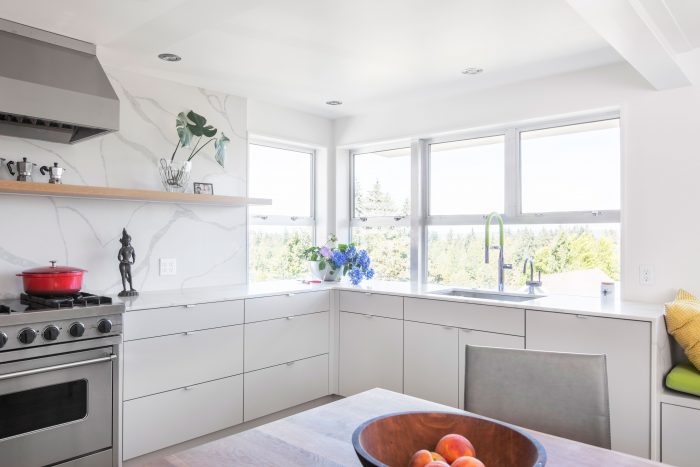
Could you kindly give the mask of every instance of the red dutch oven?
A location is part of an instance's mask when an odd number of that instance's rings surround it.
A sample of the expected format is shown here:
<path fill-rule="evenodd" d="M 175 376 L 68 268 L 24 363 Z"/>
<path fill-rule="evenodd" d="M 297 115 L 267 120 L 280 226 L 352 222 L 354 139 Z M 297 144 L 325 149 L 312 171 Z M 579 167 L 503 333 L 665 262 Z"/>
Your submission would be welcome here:
<path fill-rule="evenodd" d="M 52 266 L 34 268 L 24 271 L 16 276 L 22 277 L 25 293 L 44 296 L 51 295 L 65 295 L 78 293 L 82 289 L 83 274 L 86 270 L 67 266 L 56 266 L 56 261 L 50 261 Z"/>

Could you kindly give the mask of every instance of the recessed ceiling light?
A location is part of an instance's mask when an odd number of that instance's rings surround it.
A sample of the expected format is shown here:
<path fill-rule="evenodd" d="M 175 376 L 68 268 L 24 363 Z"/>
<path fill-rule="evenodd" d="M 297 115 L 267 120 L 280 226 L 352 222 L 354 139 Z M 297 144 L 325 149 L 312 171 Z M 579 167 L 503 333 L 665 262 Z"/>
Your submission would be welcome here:
<path fill-rule="evenodd" d="M 468 67 L 463 70 L 462 73 L 468 75 L 476 75 L 482 73 L 484 70 L 482 68 L 474 67 Z"/>
<path fill-rule="evenodd" d="M 181 57 L 175 54 L 171 53 L 162 53 L 158 55 L 158 58 L 165 61 L 172 62 L 176 62 L 181 60 Z"/>
<path fill-rule="evenodd" d="M 339 100 L 330 100 L 325 102 L 327 103 L 325 104 L 333 106 L 342 105 L 343 102 Z"/>

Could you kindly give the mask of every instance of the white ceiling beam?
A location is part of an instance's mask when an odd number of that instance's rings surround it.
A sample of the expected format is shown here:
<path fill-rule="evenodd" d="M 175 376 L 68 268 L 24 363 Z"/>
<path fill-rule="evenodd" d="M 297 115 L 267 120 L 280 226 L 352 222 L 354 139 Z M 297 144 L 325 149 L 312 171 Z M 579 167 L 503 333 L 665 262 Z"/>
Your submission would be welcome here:
<path fill-rule="evenodd" d="M 637 0 L 567 0 L 577 13 L 595 30 L 633 67 L 656 89 L 669 89 L 689 85 L 690 81 L 676 60 L 674 52 L 668 47 L 649 14 Z"/>

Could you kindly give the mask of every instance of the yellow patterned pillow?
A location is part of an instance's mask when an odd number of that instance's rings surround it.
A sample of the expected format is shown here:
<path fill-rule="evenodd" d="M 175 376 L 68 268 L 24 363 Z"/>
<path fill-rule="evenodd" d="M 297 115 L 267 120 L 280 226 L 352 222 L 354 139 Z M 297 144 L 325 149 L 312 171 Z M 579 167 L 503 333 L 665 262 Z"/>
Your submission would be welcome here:
<path fill-rule="evenodd" d="M 691 363 L 700 371 L 700 300 L 685 290 L 680 289 L 674 301 L 669 303 L 665 304 L 666 314 L 666 323 L 668 331 L 676 340 L 680 344 Z"/>

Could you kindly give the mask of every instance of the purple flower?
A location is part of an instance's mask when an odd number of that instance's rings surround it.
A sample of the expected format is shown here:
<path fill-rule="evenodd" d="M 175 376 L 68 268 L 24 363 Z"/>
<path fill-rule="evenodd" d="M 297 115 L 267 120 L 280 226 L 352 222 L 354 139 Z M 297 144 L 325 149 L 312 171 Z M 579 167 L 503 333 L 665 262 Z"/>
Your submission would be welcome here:
<path fill-rule="evenodd" d="M 326 258 L 328 258 L 331 256 L 331 252 L 329 248 L 326 246 L 324 246 L 320 248 L 319 253 L 322 256 Z"/>

